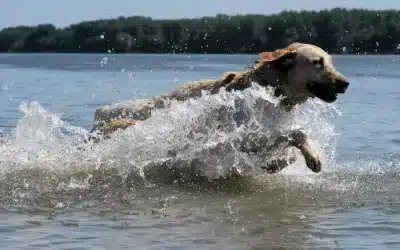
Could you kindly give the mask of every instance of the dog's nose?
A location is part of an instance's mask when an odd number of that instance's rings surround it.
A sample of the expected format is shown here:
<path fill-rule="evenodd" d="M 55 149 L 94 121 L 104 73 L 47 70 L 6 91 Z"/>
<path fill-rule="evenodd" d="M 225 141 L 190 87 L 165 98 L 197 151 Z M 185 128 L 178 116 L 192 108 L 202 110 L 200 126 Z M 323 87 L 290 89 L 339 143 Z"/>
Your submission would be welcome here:
<path fill-rule="evenodd" d="M 349 82 L 345 80 L 346 81 L 341 81 L 340 83 L 346 90 L 348 88 L 349 84 Z"/>
<path fill-rule="evenodd" d="M 335 80 L 336 88 L 338 93 L 345 93 L 347 90 L 349 86 L 349 82 L 347 80 L 343 79 L 337 79 Z"/>

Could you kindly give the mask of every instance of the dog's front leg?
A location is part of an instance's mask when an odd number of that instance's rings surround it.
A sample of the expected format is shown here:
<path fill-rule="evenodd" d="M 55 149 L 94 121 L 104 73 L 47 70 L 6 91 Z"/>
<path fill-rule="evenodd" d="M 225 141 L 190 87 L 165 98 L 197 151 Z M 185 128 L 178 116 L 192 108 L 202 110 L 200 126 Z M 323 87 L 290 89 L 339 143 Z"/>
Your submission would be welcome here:
<path fill-rule="evenodd" d="M 253 132 L 244 136 L 239 148 L 243 152 L 255 154 L 262 152 L 276 152 L 280 155 L 272 159 L 268 160 L 262 168 L 271 173 L 275 173 L 279 172 L 286 167 L 296 161 L 296 157 L 294 153 L 290 148 L 295 147 L 300 150 L 305 160 L 307 167 L 314 172 L 321 172 L 321 162 L 319 158 L 317 150 L 314 147 L 310 138 L 302 132 L 298 130 L 294 130 L 285 135 L 278 136 L 271 145 L 268 145 L 268 138 L 266 135 Z"/>
<path fill-rule="evenodd" d="M 289 135 L 289 140 L 291 145 L 299 149 L 303 155 L 307 166 L 311 170 L 316 173 L 321 171 L 321 161 L 320 161 L 318 153 L 316 149 L 312 144 L 311 140 L 307 135 L 302 132 L 298 130 L 293 130 Z"/>
<path fill-rule="evenodd" d="M 279 172 L 296 161 L 296 156 L 293 150 L 290 140 L 288 136 L 280 136 L 274 140 L 274 142 L 270 145 L 268 145 L 268 136 L 261 133 L 252 132 L 242 137 L 244 138 L 240 146 L 240 150 L 247 153 L 254 154 L 274 152 L 272 158 L 269 154 L 267 161 L 261 163 L 261 169 L 265 170 L 269 173 L 277 173 Z"/>
<path fill-rule="evenodd" d="M 307 167 L 316 173 L 321 171 L 321 162 L 319 158 L 318 153 L 314 146 L 313 146 L 310 138 L 302 132 L 298 130 L 294 130 L 287 135 L 282 135 L 275 139 L 273 145 L 269 146 L 267 150 L 275 150 L 279 148 L 294 147 L 298 148 L 301 152 L 304 157 Z M 294 153 L 289 151 L 285 153 L 283 157 L 270 161 L 264 169 L 267 169 L 269 172 L 274 173 L 278 172 L 296 160 Z"/>

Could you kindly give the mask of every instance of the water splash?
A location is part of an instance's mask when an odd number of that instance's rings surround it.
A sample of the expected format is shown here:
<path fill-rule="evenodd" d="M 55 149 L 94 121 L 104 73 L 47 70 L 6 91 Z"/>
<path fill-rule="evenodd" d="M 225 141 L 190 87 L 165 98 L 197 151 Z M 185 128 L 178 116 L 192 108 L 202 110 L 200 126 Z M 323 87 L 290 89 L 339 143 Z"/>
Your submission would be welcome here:
<path fill-rule="evenodd" d="M 51 194 L 73 190 L 85 190 L 90 187 L 107 188 L 124 185 L 130 183 L 143 185 L 158 182 L 174 181 L 180 175 L 193 176 L 210 180 L 226 177 L 245 176 L 272 185 L 289 186 L 295 182 L 304 185 L 336 189 L 354 188 L 355 178 L 340 180 L 336 177 L 352 168 L 341 169 L 335 159 L 336 142 L 339 136 L 332 121 L 342 114 L 334 105 L 312 99 L 298 110 L 288 113 L 275 108 L 279 100 L 271 95 L 271 91 L 255 84 L 250 88 L 241 92 L 229 92 L 222 91 L 216 95 L 208 95 L 185 102 L 171 102 L 168 108 L 153 111 L 153 116 L 123 131 L 118 131 L 112 138 L 97 145 L 87 145 L 86 151 L 78 149 L 83 145 L 83 140 L 88 131 L 84 128 L 73 126 L 62 120 L 60 116 L 49 112 L 36 102 L 21 104 L 22 118 L 12 133 L 6 135 L 0 147 L 0 159 L 3 199 L 10 199 L 14 202 L 44 194 Z M 258 164 L 265 159 L 258 156 L 250 156 L 235 149 L 235 141 L 241 138 L 248 132 L 261 132 L 273 136 L 276 130 L 284 132 L 298 127 L 311 137 L 324 154 L 323 161 L 323 174 L 315 175 L 305 167 L 304 161 L 301 156 L 296 163 L 275 175 L 263 175 Z M 179 167 L 179 171 L 172 174 L 164 168 L 172 162 Z"/>

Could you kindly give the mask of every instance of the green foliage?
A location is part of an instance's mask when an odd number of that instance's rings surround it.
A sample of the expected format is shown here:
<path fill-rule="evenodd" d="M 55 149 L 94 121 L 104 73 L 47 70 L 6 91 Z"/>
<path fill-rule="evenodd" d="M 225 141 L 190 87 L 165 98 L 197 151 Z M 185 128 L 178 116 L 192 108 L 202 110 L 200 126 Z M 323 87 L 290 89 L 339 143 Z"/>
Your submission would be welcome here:
<path fill-rule="evenodd" d="M 205 17 L 193 19 L 167 20 L 157 20 L 142 16 L 122 17 L 115 19 L 90 21 L 78 23 L 62 29 L 58 29 L 50 24 L 44 24 L 34 27 L 21 26 L 4 29 L 0 31 L 0 52 L 51 52 L 96 53 L 110 52 L 121 53 L 135 52 L 202 53 L 254 53 L 283 47 L 294 41 L 312 43 L 320 46 L 331 53 L 400 53 L 400 11 L 393 10 L 377 11 L 358 9 L 351 10 L 335 8 L 330 10 L 317 11 L 303 11 L 299 12 L 287 11 L 272 15 L 237 15 L 231 16 L 220 14 L 213 17 Z"/>

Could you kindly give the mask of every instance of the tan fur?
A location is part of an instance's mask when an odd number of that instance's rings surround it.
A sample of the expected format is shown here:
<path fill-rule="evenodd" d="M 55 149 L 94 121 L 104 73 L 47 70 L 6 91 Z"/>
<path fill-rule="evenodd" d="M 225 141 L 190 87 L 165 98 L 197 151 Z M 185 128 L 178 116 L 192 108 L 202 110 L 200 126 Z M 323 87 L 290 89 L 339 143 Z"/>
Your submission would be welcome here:
<path fill-rule="evenodd" d="M 108 122 L 107 125 L 106 129 L 112 131 L 116 131 L 118 129 L 125 129 L 130 126 L 136 124 L 136 122 L 135 120 L 123 119 L 119 119 L 121 120 L 116 120 Z"/>
<path fill-rule="evenodd" d="M 102 139 L 107 139 L 115 132 L 120 129 L 124 130 L 129 127 L 136 124 L 136 120 L 126 119 L 118 119 L 120 120 L 116 120 L 108 121 L 105 125 L 98 127 L 94 127 L 91 132 L 96 132 L 99 134 L 89 136 L 88 141 L 92 140 L 96 142 L 100 141 L 99 140 L 96 136 L 102 135 L 100 136 L 104 138 Z"/>

